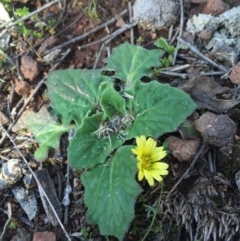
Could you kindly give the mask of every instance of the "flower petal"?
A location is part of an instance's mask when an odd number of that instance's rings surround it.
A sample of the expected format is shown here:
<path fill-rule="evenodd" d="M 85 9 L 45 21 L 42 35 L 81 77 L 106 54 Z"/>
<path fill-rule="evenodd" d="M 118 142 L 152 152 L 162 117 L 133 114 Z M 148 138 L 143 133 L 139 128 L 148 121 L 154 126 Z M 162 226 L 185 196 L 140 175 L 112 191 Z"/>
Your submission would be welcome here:
<path fill-rule="evenodd" d="M 144 174 L 142 170 L 139 170 L 138 175 L 138 180 L 140 181 L 144 178 Z"/>
<path fill-rule="evenodd" d="M 138 161 L 137 166 L 139 170 L 144 169 L 142 167 L 142 163 L 140 161 L 139 163 Z"/>
<path fill-rule="evenodd" d="M 150 186 L 153 186 L 154 184 L 154 180 L 152 176 L 149 171 L 148 171 L 144 169 L 143 168 L 144 175 Z"/>
<path fill-rule="evenodd" d="M 148 139 L 145 144 L 144 149 L 144 155 L 149 155 L 153 152 L 156 147 L 156 141 L 151 138 L 148 138 Z"/>
<path fill-rule="evenodd" d="M 161 175 L 168 175 L 169 173 L 169 171 L 167 170 L 158 170 L 160 176 Z"/>
<path fill-rule="evenodd" d="M 138 151 L 137 148 L 133 148 L 135 149 L 131 149 L 132 153 L 136 154 L 137 155 L 138 155 Z"/>
<path fill-rule="evenodd" d="M 152 169 L 150 172 L 150 173 L 155 172 L 153 173 L 158 173 L 158 175 L 168 175 L 169 171 L 164 169 L 159 170 L 161 169 Z"/>
<path fill-rule="evenodd" d="M 155 169 L 164 170 L 169 168 L 169 165 L 167 163 L 161 162 L 156 162 L 152 164 L 152 168 Z"/>
<path fill-rule="evenodd" d="M 152 170 L 151 169 L 150 173 L 154 179 L 155 179 L 160 182 L 164 179 L 159 175 L 159 171 L 157 170 L 158 171 Z"/>
<path fill-rule="evenodd" d="M 162 159 L 167 155 L 166 151 L 163 151 L 162 148 L 155 148 L 151 156 L 151 158 L 153 162 L 158 161 Z"/>
<path fill-rule="evenodd" d="M 146 141 L 146 137 L 143 135 L 139 136 L 141 137 L 136 137 L 137 146 L 138 154 L 138 155 L 142 156 L 143 152 L 144 152 L 144 148 Z"/>

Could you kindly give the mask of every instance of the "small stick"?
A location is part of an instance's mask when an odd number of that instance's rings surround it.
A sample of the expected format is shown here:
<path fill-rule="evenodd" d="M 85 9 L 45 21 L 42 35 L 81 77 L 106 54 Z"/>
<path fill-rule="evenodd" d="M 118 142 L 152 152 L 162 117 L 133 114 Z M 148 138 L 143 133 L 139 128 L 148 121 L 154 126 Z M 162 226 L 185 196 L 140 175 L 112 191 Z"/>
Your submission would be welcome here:
<path fill-rule="evenodd" d="M 133 22 L 132 21 L 132 6 L 130 0 L 128 3 L 129 17 L 129 23 Z M 131 44 L 134 44 L 134 32 L 132 27 L 130 30 L 130 38 Z"/>
<path fill-rule="evenodd" d="M 110 57 L 111 56 L 111 52 L 110 47 L 106 47 L 107 53 L 107 57 Z"/>
<path fill-rule="evenodd" d="M 10 202 L 8 202 L 7 205 L 8 209 L 7 213 L 8 217 L 8 219 L 5 224 L 2 232 L 0 236 L 0 240 L 4 240 L 4 237 L 8 228 L 10 222 L 12 217 L 12 211 Z"/>
<path fill-rule="evenodd" d="M 77 17 L 73 22 L 64 29 L 53 36 L 55 36 L 55 37 L 61 34 L 67 30 L 69 29 L 75 24 L 82 18 L 84 14 L 83 13 Z"/>
<path fill-rule="evenodd" d="M 185 69 L 189 68 L 191 65 L 189 64 L 184 64 L 186 65 L 182 65 L 168 68 L 162 69 L 164 71 L 169 71 L 173 72 Z"/>
<path fill-rule="evenodd" d="M 208 58 L 197 50 L 196 48 L 184 40 L 182 38 L 178 37 L 178 40 L 182 43 L 188 46 L 188 47 L 191 51 L 195 53 L 202 58 L 208 62 L 215 67 L 219 69 L 225 73 L 229 72 L 228 71 L 227 69 L 211 60 L 211 59 Z"/>
<path fill-rule="evenodd" d="M 173 25 L 171 25 L 169 31 L 168 38 L 168 42 L 170 42 L 172 38 L 173 30 Z"/>
<path fill-rule="evenodd" d="M 40 12 L 45 9 L 59 2 L 61 2 L 61 0 L 55 0 L 51 2 L 32 12 L 25 16 L 13 22 L 6 26 L 7 30 L 8 29 L 13 26 L 19 23 L 20 22 L 21 22 Z"/>
<path fill-rule="evenodd" d="M 51 53 L 50 52 L 55 50 L 60 49 L 69 45 L 77 42 L 84 39 L 93 33 L 94 33 L 99 30 L 115 22 L 118 19 L 115 17 L 111 19 L 105 23 L 84 34 L 80 36 L 77 36 L 77 37 L 70 40 L 53 48 L 49 50 L 45 51 L 45 54 Z M 120 16 L 124 15 L 127 11 L 126 9 L 120 13 L 119 16 Z"/>
<path fill-rule="evenodd" d="M 222 75 L 226 73 L 222 71 L 211 71 L 209 72 L 200 72 L 200 75 L 204 76 L 208 76 L 211 75 L 209 76 L 214 75 Z"/>
<path fill-rule="evenodd" d="M 187 56 L 184 54 L 178 54 L 178 57 L 189 61 L 196 61 L 196 58 Z"/>
<path fill-rule="evenodd" d="M 9 117 L 10 115 L 12 105 L 15 92 L 15 84 L 12 83 L 11 88 L 12 86 L 11 91 L 11 93 L 8 107 L 9 109 Z"/>
<path fill-rule="evenodd" d="M 97 44 L 104 42 L 105 45 L 112 41 L 112 39 L 113 39 L 124 32 L 125 31 L 131 28 L 136 25 L 136 23 L 132 23 L 130 24 L 126 24 L 119 29 L 114 32 L 110 35 L 106 36 L 99 40 L 97 40 L 88 44 L 84 45 L 78 48 L 81 49 Z"/>
<path fill-rule="evenodd" d="M 94 70 L 97 66 L 103 52 L 105 45 L 104 43 L 102 44 L 97 57 L 94 64 L 93 68 Z"/>
<path fill-rule="evenodd" d="M 34 141 L 30 141 L 26 143 L 26 142 L 23 143 L 16 146 L 20 149 L 23 148 L 26 148 L 33 144 L 38 143 L 35 139 Z M 2 149 L 0 152 L 0 154 L 3 154 L 13 151 L 13 147 L 9 147 Z"/>
<path fill-rule="evenodd" d="M 173 76 L 179 77 L 183 79 L 186 79 L 189 75 L 188 74 L 180 73 L 173 72 L 167 71 L 160 71 L 160 74 L 163 74 Z"/>
<path fill-rule="evenodd" d="M 0 155 L 0 158 L 7 161 L 9 161 L 9 159 L 2 155 Z M 2 164 L 2 160 L 1 161 Z"/>
<path fill-rule="evenodd" d="M 129 29 L 130 29 L 136 25 L 138 23 L 133 23 L 135 22 L 128 24 L 126 24 L 119 29 L 114 32 L 110 35 L 109 34 L 109 39 L 104 43 L 107 44 L 111 41 L 116 37 L 124 32 Z"/>
<path fill-rule="evenodd" d="M 64 214 L 64 224 L 67 225 L 68 223 L 69 206 L 70 205 L 67 205 L 66 207 L 65 205 Z M 67 175 L 66 186 L 66 190 L 70 185 L 70 170 L 69 161 L 67 164 L 67 172 L 66 177 Z"/>
<path fill-rule="evenodd" d="M 204 142 L 202 146 L 200 149 L 197 153 L 192 161 L 191 165 L 189 167 L 178 181 L 170 191 L 167 195 L 166 198 L 170 198 L 169 197 L 171 194 L 177 187 L 183 179 L 189 172 L 193 167 L 198 159 L 200 155 L 203 151 L 205 147 L 206 144 Z"/>
<path fill-rule="evenodd" d="M 180 29 L 181 28 L 177 28 L 177 29 L 173 37 L 169 43 L 169 45 L 172 45 L 176 39 L 179 33 Z"/>
<path fill-rule="evenodd" d="M 40 81 L 35 89 L 30 95 L 25 102 L 22 107 L 19 111 L 15 119 L 12 124 L 8 126 L 7 132 L 9 132 L 15 124 L 16 123 L 18 119 L 21 115 L 32 98 L 37 92 L 41 87 L 47 78 L 49 74 Z M 68 49 L 64 55 L 62 57 L 59 62 L 54 65 L 49 72 L 49 73 L 56 69 L 65 58 L 70 52 L 71 49 Z M 6 136 L 3 132 L 2 138 L 0 140 L 0 145 L 2 145 L 2 144 L 6 137 Z"/>
<path fill-rule="evenodd" d="M 184 9 L 183 0 L 179 0 L 180 2 L 180 9 L 181 13 L 180 18 L 179 35 L 179 37 L 182 37 L 183 30 L 184 20 Z M 177 43 L 176 50 L 175 50 L 172 62 L 172 65 L 175 65 L 177 54 L 178 53 L 179 41 Z"/>
<path fill-rule="evenodd" d="M 38 178 L 35 173 L 29 165 L 27 161 L 21 151 L 20 151 L 11 137 L 2 125 L 0 124 L 1 129 L 3 130 L 5 134 L 9 139 L 12 143 L 18 152 L 21 157 L 24 161 L 31 173 L 35 179 L 36 182 L 40 190 L 43 194 L 48 203 L 54 214 L 65 235 L 69 241 L 71 241 L 71 239 L 64 227 L 60 219 L 59 218 L 57 213 L 54 207 L 48 197 L 44 189 L 38 179 Z"/>
<path fill-rule="evenodd" d="M 0 25 L 0 29 L 5 27 L 7 25 L 11 23 L 14 19 L 12 16 L 8 21 L 5 22 Z"/>

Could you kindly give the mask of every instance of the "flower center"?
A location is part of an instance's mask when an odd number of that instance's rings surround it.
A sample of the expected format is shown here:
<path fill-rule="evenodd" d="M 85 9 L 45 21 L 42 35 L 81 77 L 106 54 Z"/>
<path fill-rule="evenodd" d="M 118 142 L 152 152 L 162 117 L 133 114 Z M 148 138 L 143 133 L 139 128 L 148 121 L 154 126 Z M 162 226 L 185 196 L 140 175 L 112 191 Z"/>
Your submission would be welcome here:
<path fill-rule="evenodd" d="M 148 155 L 145 156 L 144 154 L 142 157 L 142 165 L 143 169 L 150 170 L 152 165 L 152 162 L 150 156 Z"/>

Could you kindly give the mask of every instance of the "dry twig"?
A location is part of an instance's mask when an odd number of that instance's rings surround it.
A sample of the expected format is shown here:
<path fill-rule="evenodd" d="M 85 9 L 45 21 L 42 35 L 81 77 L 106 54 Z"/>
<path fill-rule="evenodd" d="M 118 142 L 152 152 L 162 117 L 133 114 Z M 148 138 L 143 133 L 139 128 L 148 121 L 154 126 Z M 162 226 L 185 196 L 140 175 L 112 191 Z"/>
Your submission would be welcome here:
<path fill-rule="evenodd" d="M 181 13 L 180 18 L 179 35 L 179 37 L 182 37 L 183 30 L 184 20 L 184 9 L 183 0 L 179 0 L 180 2 L 180 9 Z M 175 50 L 172 62 L 172 65 L 175 65 L 177 55 L 178 51 L 179 41 L 177 43 L 176 50 Z"/>
<path fill-rule="evenodd" d="M 184 40 L 182 38 L 178 37 L 178 40 L 185 45 L 187 45 L 187 46 L 191 51 L 195 53 L 203 59 L 207 61 L 209 63 L 215 67 L 219 69 L 225 73 L 229 72 L 228 71 L 226 68 L 216 63 L 210 59 L 208 58 L 197 50 L 196 48 Z"/>
<path fill-rule="evenodd" d="M 82 35 L 72 39 L 51 49 L 46 51 L 45 54 L 47 54 L 55 50 L 60 49 L 69 45 L 77 42 L 84 39 L 93 33 L 94 33 L 102 29 L 108 25 L 109 25 L 115 22 L 118 19 L 115 17 L 111 19 L 105 23 L 84 34 Z M 120 16 L 124 15 L 127 11 L 126 9 L 120 13 L 119 16 Z"/>
<path fill-rule="evenodd" d="M 132 6 L 130 1 L 128 2 L 129 16 L 129 23 L 133 22 L 132 21 Z M 134 32 L 132 27 L 130 30 L 130 40 L 131 44 L 134 44 Z"/>
<path fill-rule="evenodd" d="M 180 183 L 189 172 L 193 167 L 198 159 L 200 155 L 203 151 L 205 147 L 206 144 L 204 142 L 202 146 L 200 149 L 197 153 L 192 161 L 191 165 L 189 167 L 178 181 L 174 186 L 169 192 L 166 197 L 167 198 L 171 197 L 170 196 Z"/>
<path fill-rule="evenodd" d="M 183 79 L 185 79 L 190 75 L 187 74 L 174 72 L 168 71 L 160 71 L 160 74 L 162 74 L 166 75 L 179 77 Z"/>

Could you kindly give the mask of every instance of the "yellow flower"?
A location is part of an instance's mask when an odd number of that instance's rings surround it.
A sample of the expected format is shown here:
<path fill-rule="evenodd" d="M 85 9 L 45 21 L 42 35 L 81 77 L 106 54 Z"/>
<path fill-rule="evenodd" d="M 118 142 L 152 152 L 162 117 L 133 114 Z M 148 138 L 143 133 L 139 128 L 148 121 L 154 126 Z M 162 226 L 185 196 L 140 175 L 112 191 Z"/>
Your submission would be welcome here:
<path fill-rule="evenodd" d="M 162 159 L 167 155 L 166 151 L 162 150 L 165 148 L 163 146 L 159 147 L 156 147 L 156 141 L 151 138 L 145 139 L 147 138 L 143 135 L 139 136 L 141 137 L 136 137 L 137 147 L 131 150 L 137 157 L 138 163 L 137 165 L 139 170 L 138 175 L 138 180 L 140 181 L 145 177 L 151 187 L 152 186 L 154 185 L 154 179 L 155 179 L 160 182 L 164 179 L 160 176 L 162 175 L 166 175 L 168 174 L 168 170 L 167 170 L 169 166 L 168 164 L 163 162 L 158 161 Z"/>

